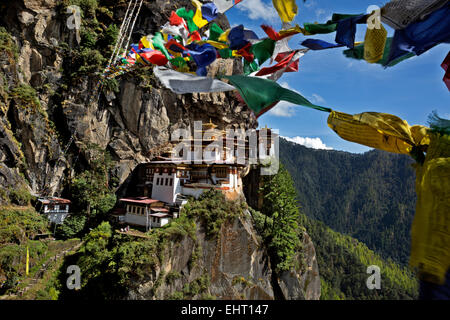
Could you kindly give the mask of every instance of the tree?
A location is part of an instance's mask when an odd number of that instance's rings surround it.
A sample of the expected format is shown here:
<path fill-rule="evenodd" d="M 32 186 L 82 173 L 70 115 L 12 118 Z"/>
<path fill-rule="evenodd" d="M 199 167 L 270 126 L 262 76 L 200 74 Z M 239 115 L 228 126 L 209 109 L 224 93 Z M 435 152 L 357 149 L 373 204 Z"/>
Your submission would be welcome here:
<path fill-rule="evenodd" d="M 85 152 L 90 155 L 90 170 L 86 170 L 77 176 L 72 183 L 71 188 L 73 198 L 81 211 L 86 213 L 88 217 L 105 214 L 112 208 L 117 200 L 112 188 L 115 182 L 114 179 L 110 178 L 109 170 L 112 166 L 112 161 L 110 155 L 104 150 L 95 145 L 89 145 Z"/>
<path fill-rule="evenodd" d="M 260 191 L 264 196 L 262 213 L 266 216 L 262 232 L 269 249 L 270 256 L 274 260 L 277 272 L 280 271 L 289 270 L 293 265 L 293 258 L 300 244 L 298 232 L 299 228 L 298 222 L 299 216 L 298 204 L 296 198 L 296 191 L 291 177 L 287 170 L 281 165 L 277 175 L 263 177 L 263 185 Z"/>

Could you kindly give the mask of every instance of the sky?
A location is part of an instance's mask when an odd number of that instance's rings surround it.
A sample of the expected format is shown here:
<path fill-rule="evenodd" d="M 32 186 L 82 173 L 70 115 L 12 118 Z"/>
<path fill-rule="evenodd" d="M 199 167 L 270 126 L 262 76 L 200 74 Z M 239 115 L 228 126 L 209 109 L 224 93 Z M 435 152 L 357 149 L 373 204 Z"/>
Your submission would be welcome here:
<path fill-rule="evenodd" d="M 351 114 L 371 111 L 389 113 L 404 119 L 411 125 L 427 125 L 428 115 L 433 111 L 437 111 L 440 116 L 450 120 L 450 92 L 442 80 L 445 71 L 440 66 L 450 49 L 449 44 L 441 44 L 420 55 L 406 60 L 392 67 L 386 69 L 377 64 L 370 64 L 365 61 L 346 58 L 342 52 L 347 48 L 340 48 L 318 51 L 309 51 L 300 60 L 299 73 L 285 73 L 278 83 L 287 88 L 297 91 L 313 103 L 339 111 Z M 343 140 L 327 126 L 328 113 L 290 104 L 282 101 L 277 107 L 258 118 L 260 127 L 267 126 L 279 130 L 280 135 L 290 140 L 312 148 L 341 150 L 356 153 L 367 152 L 370 148 Z M 298 13 L 293 22 L 302 26 L 306 22 L 314 22 L 325 23 L 335 13 L 345 13 L 354 14 L 365 13 L 370 5 L 382 6 L 388 1 L 344 0 L 306 0 L 297 0 Z M 260 27 L 261 24 L 269 24 L 277 30 L 281 30 L 281 21 L 270 0 L 244 0 L 226 13 L 231 25 L 236 26 L 241 24 L 254 31 L 261 37 L 266 36 Z M 327 35 L 304 36 L 300 34 L 293 37 L 289 44 L 292 49 L 303 48 L 299 43 L 308 38 L 317 38 L 334 43 L 335 32 Z M 356 41 L 363 41 L 367 26 L 361 24 L 357 26 Z M 387 25 L 383 24 L 388 32 L 388 37 L 394 35 L 394 30 Z"/>

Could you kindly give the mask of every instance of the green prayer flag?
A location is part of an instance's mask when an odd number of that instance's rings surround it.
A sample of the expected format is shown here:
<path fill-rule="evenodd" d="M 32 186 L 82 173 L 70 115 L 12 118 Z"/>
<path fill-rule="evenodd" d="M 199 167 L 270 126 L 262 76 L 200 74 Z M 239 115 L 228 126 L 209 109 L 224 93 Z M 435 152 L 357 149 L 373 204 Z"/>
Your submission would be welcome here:
<path fill-rule="evenodd" d="M 250 52 L 254 54 L 255 57 L 258 61 L 259 65 L 261 65 L 266 61 L 272 57 L 275 47 L 275 43 L 277 42 L 269 38 L 261 41 L 255 44 L 250 48 Z"/>
<path fill-rule="evenodd" d="M 233 57 L 232 52 L 232 50 L 228 48 L 226 48 L 218 50 L 220 57 L 224 59 L 231 58 Z"/>
<path fill-rule="evenodd" d="M 415 55 L 413 52 L 407 53 L 392 61 L 386 65 L 387 60 L 388 62 L 392 42 L 393 38 L 389 37 L 386 41 L 383 57 L 378 61 L 376 63 L 387 67 L 391 67 Z M 343 51 L 344 55 L 349 58 L 360 60 L 364 60 L 364 43 L 356 46 L 352 49 L 348 49 Z"/>
<path fill-rule="evenodd" d="M 167 59 L 171 59 L 171 57 L 164 44 L 164 39 L 161 33 L 159 32 L 158 31 L 152 39 L 152 41 L 154 48 L 160 51 L 164 54 Z"/>
<path fill-rule="evenodd" d="M 216 23 L 213 23 L 210 28 L 209 40 L 215 41 L 219 41 L 218 40 L 221 34 L 225 33 L 224 32 Z"/>
<path fill-rule="evenodd" d="M 193 20 L 194 14 L 195 14 L 193 10 L 191 10 L 187 11 L 184 7 L 177 10 L 176 13 L 179 17 L 184 18 L 188 26 L 189 32 L 193 32 L 199 29 L 197 25 L 195 24 Z"/>
<path fill-rule="evenodd" d="M 230 82 L 237 89 L 249 108 L 253 110 L 257 117 L 258 117 L 271 108 L 277 101 L 287 101 L 291 103 L 308 107 L 325 112 L 331 112 L 331 109 L 315 105 L 299 94 L 291 90 L 284 88 L 274 81 L 255 77 L 251 77 L 240 75 L 235 75 L 231 76 L 225 76 Z"/>
<path fill-rule="evenodd" d="M 259 70 L 258 62 L 257 64 L 256 61 L 249 62 L 246 60 L 244 60 L 244 68 L 243 66 L 244 75 L 248 75 L 254 72 Z"/>
<path fill-rule="evenodd" d="M 309 35 L 320 34 L 325 34 L 335 32 L 337 28 L 337 23 L 341 20 L 349 18 L 355 16 L 359 16 L 356 14 L 340 14 L 334 13 L 331 20 L 328 20 L 325 24 L 311 23 L 304 23 L 304 29 Z"/>

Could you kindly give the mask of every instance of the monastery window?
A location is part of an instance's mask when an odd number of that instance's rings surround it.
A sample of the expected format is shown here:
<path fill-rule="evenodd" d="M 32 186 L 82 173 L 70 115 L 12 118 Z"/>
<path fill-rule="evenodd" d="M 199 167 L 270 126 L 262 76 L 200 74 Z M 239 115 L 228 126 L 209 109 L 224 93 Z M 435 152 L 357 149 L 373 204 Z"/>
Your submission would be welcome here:
<path fill-rule="evenodd" d="M 170 178 L 169 183 L 170 186 L 173 186 L 173 178 Z"/>
<path fill-rule="evenodd" d="M 168 186 L 169 178 L 166 178 L 165 181 L 165 185 Z"/>
<path fill-rule="evenodd" d="M 228 172 L 227 168 L 219 167 L 220 168 L 216 168 L 216 177 L 221 178 L 226 178 L 227 176 L 227 170 Z"/>

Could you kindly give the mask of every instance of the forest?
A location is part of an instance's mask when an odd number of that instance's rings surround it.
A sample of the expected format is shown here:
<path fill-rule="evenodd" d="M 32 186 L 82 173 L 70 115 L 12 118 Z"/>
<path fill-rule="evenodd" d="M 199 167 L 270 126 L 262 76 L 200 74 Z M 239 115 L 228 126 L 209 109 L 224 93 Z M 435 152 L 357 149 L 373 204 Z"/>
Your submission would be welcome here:
<path fill-rule="evenodd" d="M 280 139 L 280 159 L 292 176 L 298 196 L 302 213 L 311 218 L 322 222 L 333 230 L 350 236 L 362 242 L 385 258 L 390 258 L 405 266 L 408 262 L 410 243 L 410 231 L 415 209 L 416 196 L 415 191 L 415 174 L 412 167 L 413 161 L 410 157 L 374 150 L 361 154 L 353 154 L 348 152 L 310 149 L 300 145 Z"/>

